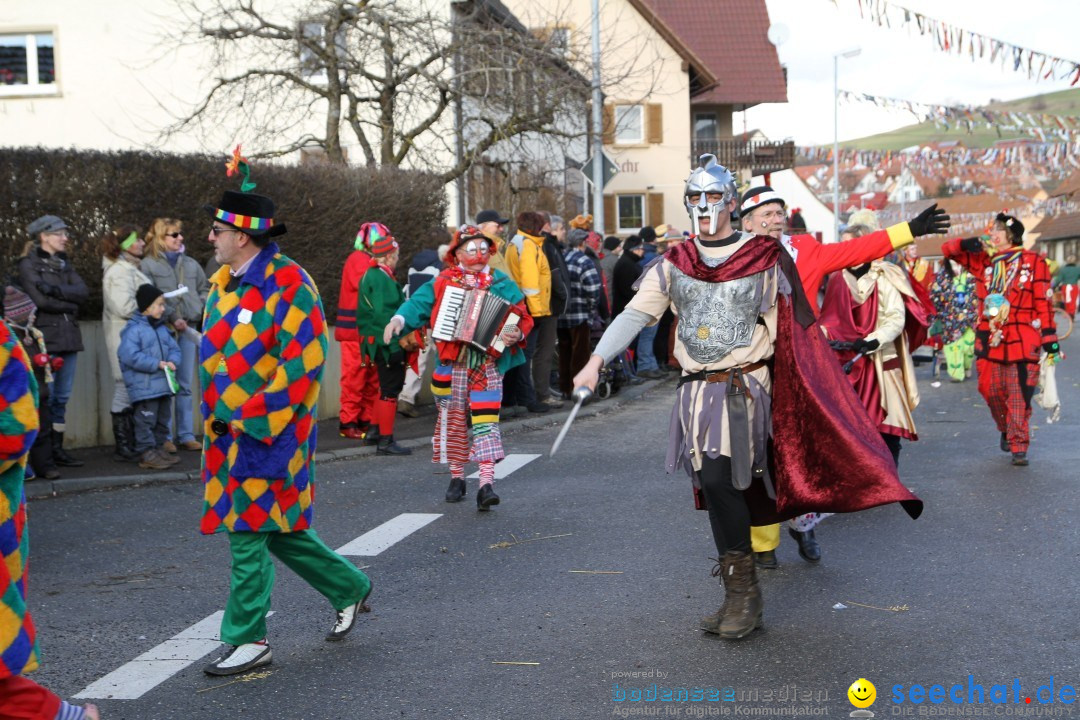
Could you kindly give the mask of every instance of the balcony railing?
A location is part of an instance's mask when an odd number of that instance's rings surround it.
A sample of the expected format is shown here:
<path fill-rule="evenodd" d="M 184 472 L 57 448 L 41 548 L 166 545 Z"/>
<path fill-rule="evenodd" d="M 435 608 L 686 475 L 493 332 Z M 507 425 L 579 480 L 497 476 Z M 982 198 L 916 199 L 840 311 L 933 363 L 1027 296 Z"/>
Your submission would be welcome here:
<path fill-rule="evenodd" d="M 692 140 L 693 156 L 692 161 L 696 164 L 697 159 L 701 154 L 708 153 L 715 155 L 718 162 L 733 171 L 750 170 L 756 175 L 775 172 L 794 167 L 795 161 L 795 142 L 749 142 L 731 139 L 707 140 Z"/>

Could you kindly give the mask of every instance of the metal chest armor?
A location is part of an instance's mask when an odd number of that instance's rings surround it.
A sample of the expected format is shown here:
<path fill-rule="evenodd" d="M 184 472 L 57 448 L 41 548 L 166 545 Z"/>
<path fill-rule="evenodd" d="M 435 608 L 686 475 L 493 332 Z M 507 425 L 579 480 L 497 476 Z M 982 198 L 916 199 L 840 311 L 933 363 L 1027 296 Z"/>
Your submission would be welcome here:
<path fill-rule="evenodd" d="M 706 365 L 717 362 L 737 348 L 749 346 L 760 313 L 763 293 L 763 272 L 723 283 L 713 283 L 691 277 L 672 266 L 670 296 L 678 312 L 678 337 L 693 360 Z"/>

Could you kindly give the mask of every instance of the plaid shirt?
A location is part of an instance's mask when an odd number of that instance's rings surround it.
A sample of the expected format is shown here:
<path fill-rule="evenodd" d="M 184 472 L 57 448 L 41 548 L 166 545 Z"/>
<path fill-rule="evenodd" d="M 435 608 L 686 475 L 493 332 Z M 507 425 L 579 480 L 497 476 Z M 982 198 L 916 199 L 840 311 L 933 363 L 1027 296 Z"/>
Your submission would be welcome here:
<path fill-rule="evenodd" d="M 564 256 L 570 274 L 570 292 L 566 311 L 558 318 L 558 328 L 572 328 L 589 321 L 595 312 L 601 287 L 601 279 L 593 262 L 580 249 L 570 249 Z"/>

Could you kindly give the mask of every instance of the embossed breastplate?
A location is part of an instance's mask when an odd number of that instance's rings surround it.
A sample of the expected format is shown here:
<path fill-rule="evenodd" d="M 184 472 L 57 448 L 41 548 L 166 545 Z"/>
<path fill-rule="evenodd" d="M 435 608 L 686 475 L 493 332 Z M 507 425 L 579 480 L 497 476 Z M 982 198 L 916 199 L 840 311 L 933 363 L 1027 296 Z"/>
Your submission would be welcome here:
<path fill-rule="evenodd" d="M 763 272 L 735 280 L 721 283 L 711 283 L 693 278 L 673 267 L 671 271 L 671 297 L 678 312 L 678 336 L 692 359 L 703 364 L 715 363 L 737 348 L 749 346 L 760 310 L 763 291 Z"/>

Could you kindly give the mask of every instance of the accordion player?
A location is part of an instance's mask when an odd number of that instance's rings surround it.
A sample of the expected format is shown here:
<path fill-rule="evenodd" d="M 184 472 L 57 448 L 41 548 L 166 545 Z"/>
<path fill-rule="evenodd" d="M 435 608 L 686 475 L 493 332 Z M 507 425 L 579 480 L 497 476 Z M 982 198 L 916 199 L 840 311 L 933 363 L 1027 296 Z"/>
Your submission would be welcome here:
<path fill-rule="evenodd" d="M 507 348 L 502 336 L 509 327 L 519 327 L 521 315 L 510 302 L 484 289 L 476 288 L 464 288 L 448 285 L 444 290 L 432 323 L 432 337 L 437 340 L 465 343 L 498 358 Z"/>

